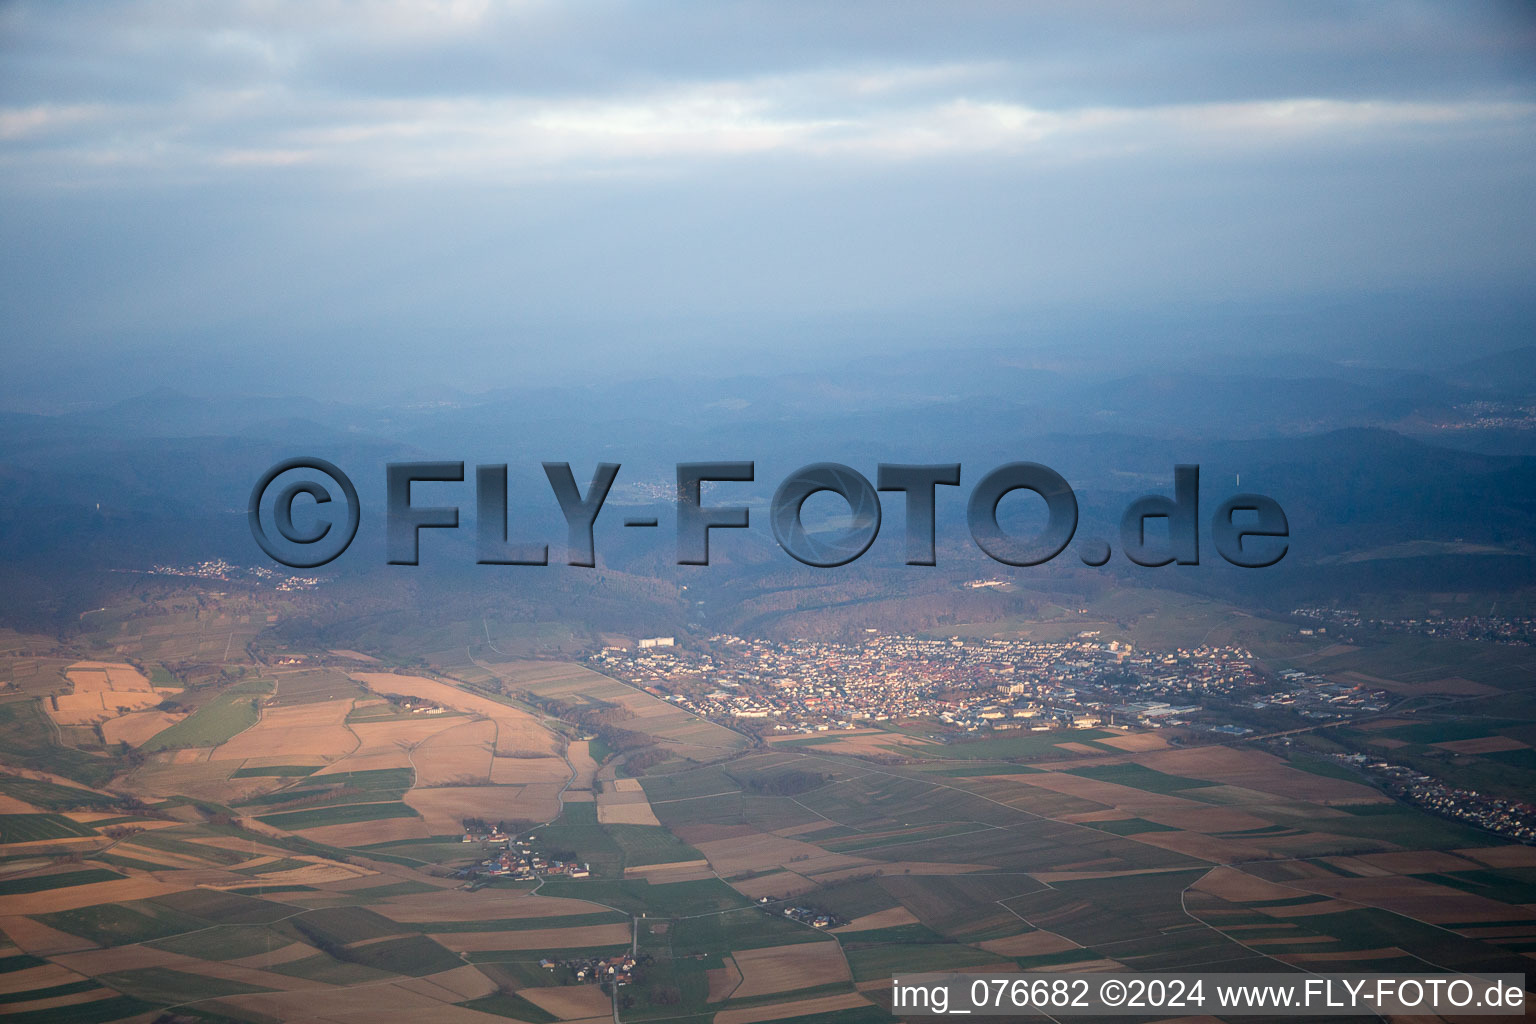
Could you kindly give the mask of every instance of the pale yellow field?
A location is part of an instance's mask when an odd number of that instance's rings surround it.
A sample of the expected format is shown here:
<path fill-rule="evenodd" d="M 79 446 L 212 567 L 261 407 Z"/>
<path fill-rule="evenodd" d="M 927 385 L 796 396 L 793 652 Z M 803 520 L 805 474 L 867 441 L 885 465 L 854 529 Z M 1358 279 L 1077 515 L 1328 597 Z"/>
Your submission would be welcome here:
<path fill-rule="evenodd" d="M 611 999 L 596 985 L 525 988 L 518 991 L 518 995 L 563 1020 L 568 1020 L 612 1015 Z"/>
<path fill-rule="evenodd" d="M 1482 754 L 1527 748 L 1527 744 L 1509 737 L 1501 736 L 1488 736 L 1470 739 L 1438 743 L 1434 746 L 1457 753 L 1470 754 Z"/>
<path fill-rule="evenodd" d="M 1054 953 L 1077 948 L 1077 944 L 1056 933 L 1044 930 L 1037 930 L 1022 934 L 979 943 L 980 948 L 1005 956 L 1016 957 L 1024 957 Z"/>
<path fill-rule="evenodd" d="M 329 988 L 315 986 L 312 982 L 305 990 L 232 996 L 219 1000 L 248 1013 L 288 1021 L 324 1021 L 339 1024 L 420 1024 L 424 1021 L 441 1024 L 505 1024 L 506 1019 L 463 1008 L 414 990 L 403 981 L 398 983 Z"/>
<path fill-rule="evenodd" d="M 554 737 L 535 718 L 517 709 L 468 692 L 450 684 L 421 677 L 380 673 L 351 672 L 351 677 L 378 693 L 417 697 L 447 707 L 491 719 L 497 726 L 496 747 L 497 753 L 537 752 L 553 756 L 555 752 Z"/>
<path fill-rule="evenodd" d="M 1257 750 L 1211 746 L 1196 748 L 1145 753 L 1135 757 L 1136 762 L 1166 773 L 1193 777 L 1322 805 L 1378 803 L 1390 802 L 1390 798 L 1363 784 L 1315 775 L 1292 768 L 1280 759 Z"/>
<path fill-rule="evenodd" d="M 1477 863 L 1450 853 L 1428 850 L 1360 854 L 1353 860 L 1386 873 L 1407 875 L 1475 870 L 1480 867 Z"/>
<path fill-rule="evenodd" d="M 924 741 L 898 733 L 875 729 L 856 729 L 825 733 L 821 735 L 834 737 L 831 742 L 817 744 L 814 748 L 818 751 L 849 754 L 855 756 L 872 756 L 879 757 L 901 752 L 902 748 L 921 745 Z M 769 744 L 779 741 L 805 738 L 797 733 L 769 738 Z"/>
<path fill-rule="evenodd" d="M 418 786 L 431 786 L 464 780 L 489 781 L 497 730 L 496 724 L 490 721 L 467 721 L 441 730 L 422 743 L 411 755 L 416 768 Z"/>
<path fill-rule="evenodd" d="M 319 754 L 329 759 L 336 759 L 353 751 L 358 746 L 358 737 L 343 723 L 351 708 L 351 700 L 337 700 L 310 704 L 264 708 L 259 722 L 213 750 L 212 760 L 227 760 L 294 754 Z"/>
<path fill-rule="evenodd" d="M 1231 863 L 1254 859 L 1256 851 L 1254 847 L 1240 842 L 1192 831 L 1174 831 L 1170 832 L 1146 832 L 1131 836 L 1133 840 L 1214 863 Z"/>
<path fill-rule="evenodd" d="M 712 1003 L 722 1001 L 732 993 L 742 980 L 741 974 L 734 961 L 730 956 L 723 956 L 723 967 L 707 970 L 708 992 L 706 1001 Z"/>
<path fill-rule="evenodd" d="M 746 746 L 745 737 L 722 726 L 699 718 L 661 699 L 578 665 L 567 662 L 513 661 L 488 665 L 492 672 L 515 688 L 528 689 L 545 696 L 560 698 L 585 695 L 618 704 L 634 714 L 626 727 L 655 735 L 667 746 L 697 755 L 702 752 L 718 753 Z"/>
<path fill-rule="evenodd" d="M 803 893 L 816 888 L 818 883 L 790 871 L 783 871 L 728 883 L 736 890 L 751 899 L 767 896 L 774 898 L 785 898 Z"/>
<path fill-rule="evenodd" d="M 1461 855 L 1478 861 L 1492 867 L 1536 867 L 1536 847 L 1514 844 L 1510 845 L 1454 851 Z"/>
<path fill-rule="evenodd" d="M 689 861 L 637 866 L 627 866 L 624 870 L 624 878 L 647 878 L 654 884 L 663 884 L 672 882 L 697 880 L 714 877 L 706 860 Z"/>
<path fill-rule="evenodd" d="M 558 784 L 540 784 L 524 786 L 483 786 L 412 789 L 404 797 L 404 801 L 424 817 L 430 834 L 444 835 L 462 831 L 465 817 L 478 817 L 492 822 L 520 820 L 538 823 L 553 819 L 559 813 Z"/>
<path fill-rule="evenodd" d="M 356 661 L 366 663 L 377 663 L 378 659 L 362 653 L 348 649 L 337 649 L 328 651 L 330 654 Z"/>
<path fill-rule="evenodd" d="M 125 663 L 83 661 L 72 664 L 66 671 L 66 676 L 76 683 L 77 693 L 85 689 L 81 681 L 89 679 L 89 686 L 121 691 L 137 690 L 149 691 L 154 689 L 150 681 L 136 669 Z"/>
<path fill-rule="evenodd" d="M 1037 774 L 1010 776 L 1020 785 L 1049 789 L 1126 811 L 1130 815 L 1140 817 L 1176 828 L 1217 832 L 1261 829 L 1271 825 L 1269 821 L 1233 808 L 1214 806 L 1172 795 L 1153 793 L 1116 783 L 1086 778 L 1061 772 L 1046 772 Z"/>
<path fill-rule="evenodd" d="M 307 866 L 255 876 L 236 885 L 248 887 L 253 884 L 272 885 L 285 885 L 300 884 L 315 885 L 361 878 L 378 879 L 377 873 L 357 866 L 328 861 L 318 861 Z M 388 879 L 381 879 L 375 884 L 384 884 Z"/>
<path fill-rule="evenodd" d="M 59 695 L 43 702 L 48 713 L 59 725 L 81 725 L 104 721 L 123 713 L 153 707 L 164 699 L 144 676 L 130 665 L 119 663 L 85 661 L 71 664 L 64 673 L 73 686 L 73 693 Z"/>
<path fill-rule="evenodd" d="M 648 803 L 615 804 L 609 803 L 605 804 L 599 794 L 597 806 L 598 821 L 603 824 L 627 824 L 659 826 L 660 823 Z"/>
<path fill-rule="evenodd" d="M 759 833 L 750 835 L 695 844 L 708 860 L 715 871 L 724 876 L 782 866 L 803 874 L 816 874 L 821 872 L 871 864 L 868 859 L 827 852 L 811 844 L 788 838 Z"/>
<path fill-rule="evenodd" d="M 1501 902 L 1469 892 L 1464 892 L 1421 879 L 1401 876 L 1388 876 L 1376 878 L 1316 878 L 1297 881 L 1291 884 L 1298 889 L 1387 910 L 1415 919 L 1432 923 L 1477 921 L 1493 924 L 1503 921 L 1521 921 L 1530 919 L 1530 911 L 1523 906 Z"/>
<path fill-rule="evenodd" d="M 839 947 L 834 943 L 809 942 L 751 950 L 733 951 L 733 957 L 743 976 L 743 982 L 734 994 L 735 999 L 758 996 L 850 980 L 848 966 Z"/>
<path fill-rule="evenodd" d="M 1058 748 L 1075 753 L 1094 755 L 1100 754 L 1103 752 L 1099 749 L 1079 742 L 1071 741 L 1054 744 Z"/>
<path fill-rule="evenodd" d="M 102 738 L 109 744 L 125 742 L 131 746 L 138 747 L 160 732 L 185 718 L 185 714 L 176 714 L 160 711 L 142 711 L 127 714 L 102 722 Z"/>
<path fill-rule="evenodd" d="M 227 803 L 274 788 L 270 778 L 231 779 L 229 775 L 240 766 L 240 762 L 200 763 L 177 764 L 165 755 L 154 755 L 151 761 L 128 775 L 128 782 L 134 793 L 148 797 L 181 795 Z M 206 756 L 207 748 L 196 751 L 178 751 L 177 754 L 200 753 Z"/>
<path fill-rule="evenodd" d="M 497 991 L 496 984 L 470 964 L 462 967 L 399 983 L 404 987 L 413 991 L 443 999 L 448 1002 L 456 1002 L 484 997 Z"/>
<path fill-rule="evenodd" d="M 83 725 L 105 720 L 119 714 L 157 706 L 163 698 L 154 692 L 122 691 L 105 691 L 57 695 L 45 703 L 45 707 L 58 725 Z"/>
<path fill-rule="evenodd" d="M 856 992 L 852 992 L 798 1001 L 777 1003 L 747 1008 L 722 1010 L 715 1015 L 714 1024 L 751 1024 L 795 1017 L 813 1017 L 818 1014 L 831 1014 L 840 1010 L 857 1008 L 870 1005 L 870 1001 Z M 888 982 L 879 983 L 888 986 Z"/>
<path fill-rule="evenodd" d="M 409 766 L 411 752 L 431 737 L 452 726 L 464 723 L 462 718 L 447 719 L 419 717 L 409 719 L 355 723 L 348 727 L 356 737 L 357 745 L 344 759 L 330 763 L 319 774 Z"/>
<path fill-rule="evenodd" d="M 0 916 L 0 927 L 13 943 L 28 953 L 39 956 L 51 956 L 57 954 L 98 948 L 96 944 L 86 939 L 54 929 L 26 916 Z"/>
<path fill-rule="evenodd" d="M 1115 747 L 1122 750 L 1134 752 L 1167 749 L 1168 744 L 1164 737 L 1155 733 L 1128 733 L 1098 737 L 1095 742 Z"/>
<path fill-rule="evenodd" d="M 918 919 L 905 906 L 899 906 L 859 917 L 840 927 L 833 929 L 835 933 L 855 932 L 865 930 L 898 926 L 918 923 Z"/>
<path fill-rule="evenodd" d="M 267 971 L 160 950 L 146 945 L 127 945 L 59 956 L 54 959 L 74 969 L 99 975 L 107 973 L 148 968 L 167 968 L 188 973 L 280 990 L 310 988 L 314 983 Z"/>
<path fill-rule="evenodd" d="M 4 899 L 4 914 L 9 915 L 37 915 L 107 903 L 118 903 L 181 891 L 189 887 L 187 883 L 163 882 L 147 875 L 92 883 L 32 893 L 9 894 Z"/>
<path fill-rule="evenodd" d="M 82 980 L 83 976 L 61 965 L 50 963 L 21 970 L 0 974 L 0 994 L 6 994 L 30 991 Z"/>
<path fill-rule="evenodd" d="M 1230 867 L 1220 866 L 1212 869 L 1194 884 L 1193 888 L 1232 902 L 1253 902 L 1293 898 L 1299 894 L 1297 889 L 1265 880 Z"/>
<path fill-rule="evenodd" d="M 600 765 L 590 756 L 588 741 L 575 741 L 568 745 L 566 756 L 575 772 L 570 789 L 579 790 L 589 790 L 593 788 L 593 781 Z"/>
<path fill-rule="evenodd" d="M 492 759 L 490 777 L 491 782 L 498 785 L 507 784 L 518 785 L 538 783 L 553 783 L 558 787 L 564 785 L 571 774 L 569 767 L 561 757 L 511 757 L 498 755 Z"/>

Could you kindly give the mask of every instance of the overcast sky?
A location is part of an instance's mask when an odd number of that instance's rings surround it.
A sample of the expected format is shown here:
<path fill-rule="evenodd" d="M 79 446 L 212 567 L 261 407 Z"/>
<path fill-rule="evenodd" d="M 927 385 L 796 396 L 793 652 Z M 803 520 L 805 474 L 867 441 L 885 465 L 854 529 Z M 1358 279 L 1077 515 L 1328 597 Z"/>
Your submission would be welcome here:
<path fill-rule="evenodd" d="M 586 3 L 70 2 L 0 4 L 0 330 L 17 372 L 0 399 L 74 380 L 150 380 L 149 356 L 176 352 L 198 386 L 281 390 L 261 362 L 296 365 L 294 392 L 347 377 L 376 388 L 426 382 L 481 387 L 605 368 L 626 372 L 647 352 L 663 363 L 760 364 L 770 350 L 836 352 L 855 345 L 995 341 L 1036 314 L 1253 304 L 1267 308 L 1360 295 L 1520 291 L 1536 278 L 1536 8 L 1526 3 L 829 3 Z"/>

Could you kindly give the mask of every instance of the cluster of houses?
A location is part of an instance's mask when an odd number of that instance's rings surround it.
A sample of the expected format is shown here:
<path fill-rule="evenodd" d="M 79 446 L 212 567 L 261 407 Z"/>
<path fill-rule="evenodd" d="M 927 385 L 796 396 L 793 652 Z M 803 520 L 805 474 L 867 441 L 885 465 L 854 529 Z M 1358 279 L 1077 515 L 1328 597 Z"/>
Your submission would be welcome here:
<path fill-rule="evenodd" d="M 698 647 L 606 648 L 591 659 L 600 668 L 696 714 L 719 720 L 767 719 L 760 728 L 776 733 L 818 733 L 897 719 L 933 718 L 948 727 L 969 732 L 1049 729 L 1099 724 L 1109 706 L 1152 700 L 1176 714 L 1196 710 L 1187 700 L 1195 694 L 1227 696 L 1248 691 L 1263 681 L 1248 650 L 1235 646 L 1206 645 L 1162 651 L 1136 651 L 1129 643 L 1101 638 L 1098 631 L 1083 631 L 1069 641 L 1047 642 L 1013 639 L 946 639 L 884 634 L 871 630 L 858 642 L 778 641 L 717 634 Z M 1157 722 L 1161 716 L 1121 712 L 1122 724 Z"/>
<path fill-rule="evenodd" d="M 634 954 L 622 953 L 605 958 L 583 958 L 559 961 L 546 958 L 540 960 L 540 967 L 553 971 L 561 967 L 569 968 L 578 984 L 606 982 L 616 987 L 630 984 L 633 979 L 633 973 L 639 961 Z"/>
<path fill-rule="evenodd" d="M 1253 702 L 1253 708 L 1273 707 L 1289 709 L 1306 718 L 1325 719 L 1345 719 L 1364 714 L 1378 713 L 1391 706 L 1391 697 L 1386 691 L 1370 689 L 1357 685 L 1334 682 L 1322 676 L 1294 669 L 1279 672 L 1276 688 Z"/>
<path fill-rule="evenodd" d="M 836 915 L 824 913 L 816 908 L 804 906 L 793 905 L 784 907 L 782 912 L 784 916 L 817 929 L 827 929 L 843 923 Z M 767 896 L 758 898 L 758 904 L 766 909 L 768 904 L 774 902 Z"/>
<path fill-rule="evenodd" d="M 1518 645 L 1536 645 L 1536 615 L 1512 616 L 1482 615 L 1457 617 L 1434 615 L 1418 618 L 1375 619 L 1363 616 L 1358 610 L 1315 607 L 1303 607 L 1292 610 L 1293 617 L 1319 622 L 1328 621 L 1345 630 L 1362 629 L 1411 634 L 1436 638 L 1490 642 Z M 1301 636 L 1327 635 L 1327 627 L 1317 626 L 1297 630 Z"/>
<path fill-rule="evenodd" d="M 497 855 L 460 870 L 459 874 L 468 877 L 507 877 L 520 880 L 556 876 L 575 878 L 590 878 L 590 865 L 586 863 L 545 858 L 532 847 L 537 835 L 530 834 L 525 840 L 507 835 L 498 828 L 484 833 L 465 831 L 462 843 L 504 844 L 504 849 Z"/>
<path fill-rule="evenodd" d="M 1331 755 L 1333 759 L 1366 772 L 1389 792 L 1436 814 L 1458 820 L 1522 843 L 1536 842 L 1536 805 L 1456 787 L 1416 769 L 1372 757 L 1363 753 Z"/>

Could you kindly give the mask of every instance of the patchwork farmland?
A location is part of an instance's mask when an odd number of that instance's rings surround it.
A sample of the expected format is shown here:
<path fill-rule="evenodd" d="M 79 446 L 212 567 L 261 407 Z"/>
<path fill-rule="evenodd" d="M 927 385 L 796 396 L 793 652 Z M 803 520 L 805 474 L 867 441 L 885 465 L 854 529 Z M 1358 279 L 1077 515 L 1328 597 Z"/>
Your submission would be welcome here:
<path fill-rule="evenodd" d="M 91 703 L 118 755 L 60 744 L 90 726 L 58 720 L 46 692 L 0 703 L 0 856 L 0 954 L 8 1009 L 38 1022 L 58 1013 L 93 1024 L 187 1006 L 216 1019 L 547 1021 L 672 1020 L 714 1022 L 887 1020 L 885 979 L 912 970 L 1301 969 L 1415 969 L 1424 963 L 1521 971 L 1536 950 L 1531 851 L 1401 805 L 1354 778 L 1311 771 L 1239 745 L 1178 748 L 1154 732 L 1077 730 L 1070 745 L 1049 736 L 952 747 L 880 729 L 764 745 L 585 668 L 557 662 L 487 662 L 474 680 L 346 658 L 338 666 L 267 667 L 194 688 L 111 659 L 60 661 L 50 688 L 95 697 L 63 703 L 66 717 Z M 466 821 L 504 824 L 546 857 L 585 865 L 584 877 L 510 878 L 466 872 L 501 847 L 464 838 Z M 1494 758 L 1524 750 L 1521 730 L 1499 724 L 1443 740 L 1457 757 Z M 586 718 L 551 713 L 571 708 L 604 714 L 655 753 L 639 776 Z M 631 957 L 625 984 L 609 991 L 591 983 L 591 965 Z M 1399 724 L 1376 733 L 1411 745 L 1426 738 Z"/>

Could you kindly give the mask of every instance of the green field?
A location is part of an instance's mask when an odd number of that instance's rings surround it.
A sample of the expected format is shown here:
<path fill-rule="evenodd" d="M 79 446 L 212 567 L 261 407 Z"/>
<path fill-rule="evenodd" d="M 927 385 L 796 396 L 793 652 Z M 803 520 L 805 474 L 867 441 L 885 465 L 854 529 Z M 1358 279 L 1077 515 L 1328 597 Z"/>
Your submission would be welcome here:
<path fill-rule="evenodd" d="M 455 1004 L 464 1008 L 527 1022 L 527 1024 L 552 1024 L 560 1019 L 518 995 L 504 992 L 498 992 L 488 996 Z"/>
<path fill-rule="evenodd" d="M 30 893 L 106 881 L 118 880 L 127 876 L 105 869 L 96 868 L 83 870 L 60 872 L 46 875 L 0 880 L 0 896 Z"/>
<path fill-rule="evenodd" d="M 1121 836 L 1131 836 L 1150 832 L 1177 831 L 1173 827 L 1139 818 L 1091 822 L 1090 826 L 1109 833 Z"/>
<path fill-rule="evenodd" d="M 747 899 L 723 882 L 715 879 L 657 884 L 638 879 L 616 880 L 591 879 L 585 880 L 550 879 L 541 887 L 540 894 L 575 899 L 586 899 L 632 914 L 646 913 L 652 916 L 686 916 L 707 914 L 751 906 Z"/>
<path fill-rule="evenodd" d="M 613 839 L 623 854 L 626 866 L 637 866 L 698 860 L 703 860 L 703 853 L 681 842 L 665 828 L 642 825 L 612 824 L 603 827 Z"/>
<path fill-rule="evenodd" d="M 300 810 L 332 805 L 365 802 L 399 801 L 412 786 L 414 773 L 409 769 L 379 769 L 379 770 L 307 776 L 291 787 L 236 802 L 234 806 L 245 807 L 269 806 L 275 809 Z"/>
<path fill-rule="evenodd" d="M 319 770 L 320 766 L 279 765 L 275 766 L 247 768 L 243 767 L 233 773 L 230 778 L 275 777 L 308 776 Z"/>
<path fill-rule="evenodd" d="M 226 848 L 188 841 L 187 836 L 200 834 L 180 829 L 169 829 L 135 834 L 114 848 L 131 854 L 134 849 L 139 849 L 177 854 L 224 866 L 232 865 L 248 859 L 251 855 Z"/>
<path fill-rule="evenodd" d="M 218 746 L 258 722 L 260 698 L 247 693 L 228 692 L 220 695 L 185 719 L 160 732 L 142 745 L 141 750 L 148 753 L 172 749 Z"/>
<path fill-rule="evenodd" d="M 155 948 L 208 960 L 225 961 L 267 952 L 280 948 L 289 943 L 289 939 L 265 927 L 246 925 L 222 925 L 212 928 L 156 940 L 146 944 Z"/>
<path fill-rule="evenodd" d="M 102 975 L 101 981 L 131 996 L 162 1004 L 257 992 L 272 991 L 268 988 L 200 974 L 193 974 L 162 967 L 150 967 Z"/>
<path fill-rule="evenodd" d="M 95 757 L 72 748 L 59 745 L 55 740 L 56 731 L 52 722 L 43 712 L 37 699 L 22 699 L 0 703 L 0 756 L 31 769 L 44 770 L 90 786 L 101 786 L 111 781 L 117 770 L 117 763 L 110 758 Z"/>
<path fill-rule="evenodd" d="M 365 844 L 352 848 L 366 856 L 410 866 L 425 864 L 438 864 L 465 859 L 468 851 L 479 852 L 479 846 L 461 844 L 460 836 L 427 838 L 416 840 L 398 840 L 373 844 Z"/>
<path fill-rule="evenodd" d="M 0 993 L 0 1005 L 13 1003 L 56 998 L 94 990 L 100 988 L 100 983 L 92 979 L 84 979 L 79 981 L 62 983 L 29 990 Z"/>
<path fill-rule="evenodd" d="M 414 935 L 350 948 L 344 951 L 332 951 L 332 955 L 349 962 L 376 970 L 416 977 L 438 973 L 463 966 L 461 959 L 425 935 Z"/>
<path fill-rule="evenodd" d="M 359 964 L 341 961 L 324 954 L 274 965 L 268 969 L 276 973 L 329 985 L 350 985 L 392 980 L 397 980 L 394 975 Z"/>
<path fill-rule="evenodd" d="M 195 916 L 209 923 L 224 924 L 269 924 L 291 915 L 293 909 L 280 903 L 208 889 L 194 889 L 152 898 L 149 902 L 173 911 Z"/>
<path fill-rule="evenodd" d="M 205 927 L 208 922 L 146 900 L 119 904 L 101 904 L 83 908 L 37 915 L 33 918 L 52 928 L 82 937 L 103 946 L 112 946 L 149 941 Z"/>
<path fill-rule="evenodd" d="M 6 1016 L 6 1024 L 100 1024 L 134 1017 L 154 1009 L 154 1005 L 126 995 L 113 995 L 103 989 L 104 998 L 89 1002 L 72 1004 L 68 1006 L 11 1013 Z"/>
<path fill-rule="evenodd" d="M 685 918 L 674 922 L 670 934 L 670 944 L 673 956 L 680 957 L 734 950 L 741 950 L 800 943 L 826 941 L 825 933 L 783 917 L 778 907 L 768 911 L 752 907 L 733 912 Z"/>
<path fill-rule="evenodd" d="M 597 823 L 595 803 L 567 803 L 561 816 L 555 823 L 539 828 L 537 845 L 548 855 L 558 857 L 563 853 L 574 854 L 573 859 L 590 864 L 594 876 L 618 878 L 622 873 L 625 862 L 625 853 L 608 829 Z"/>
<path fill-rule="evenodd" d="M 410 929 L 370 910 L 360 907 L 336 907 L 314 910 L 284 923 L 282 928 L 295 930 L 295 937 L 325 945 L 342 946 L 366 940 L 380 939 L 398 935 Z"/>
<path fill-rule="evenodd" d="M 52 839 L 95 836 L 95 830 L 57 814 L 42 814 L 0 814 L 0 843 L 21 843 Z"/>
<path fill-rule="evenodd" d="M 856 982 L 889 977 L 894 973 L 909 972 L 947 971 L 997 962 L 1000 958 L 996 955 L 970 946 L 953 943 L 940 944 L 897 944 L 862 948 L 848 951 L 846 955 Z"/>
<path fill-rule="evenodd" d="M 112 797 L 47 781 L 0 774 L 0 793 L 26 802 L 45 811 L 56 811 L 80 809 L 105 810 L 118 806 L 119 799 Z"/>
<path fill-rule="evenodd" d="M 417 817 L 416 811 L 403 802 L 381 802 L 332 806 L 263 815 L 258 816 L 257 821 L 290 831 L 294 831 L 334 824 L 354 823 L 395 818 Z"/>
<path fill-rule="evenodd" d="M 0 955 L 0 975 L 28 969 L 46 964 L 48 961 L 26 954 Z"/>

